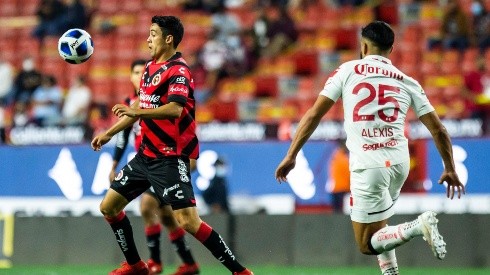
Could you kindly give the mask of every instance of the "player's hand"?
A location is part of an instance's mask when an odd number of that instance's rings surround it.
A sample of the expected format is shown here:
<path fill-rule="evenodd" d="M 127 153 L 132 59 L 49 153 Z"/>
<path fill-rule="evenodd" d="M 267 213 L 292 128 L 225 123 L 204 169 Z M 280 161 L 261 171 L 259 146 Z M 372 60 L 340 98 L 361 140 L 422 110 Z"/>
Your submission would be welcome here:
<path fill-rule="evenodd" d="M 136 110 L 126 105 L 122 104 L 117 104 L 112 108 L 112 112 L 117 116 L 120 117 L 125 116 L 132 117 L 132 118 L 137 116 L 137 114 Z"/>
<path fill-rule="evenodd" d="M 101 133 L 103 134 L 100 134 L 95 137 L 94 138 L 91 143 L 91 147 L 92 147 L 94 151 L 99 151 L 105 143 L 106 144 L 111 138 L 111 136 L 104 134 L 106 133 Z"/>
<path fill-rule="evenodd" d="M 278 166 L 275 172 L 275 176 L 276 180 L 280 183 L 288 181 L 287 180 L 287 176 L 291 170 L 295 167 L 296 162 L 295 158 L 291 158 L 287 157 L 282 160 L 282 161 Z"/>
<path fill-rule="evenodd" d="M 453 200 L 456 189 L 458 194 L 458 199 L 460 198 L 462 194 L 465 194 L 465 188 L 463 184 L 460 181 L 455 171 L 448 171 L 444 170 L 438 182 L 439 184 L 443 184 L 443 182 L 447 182 L 447 197 Z"/>

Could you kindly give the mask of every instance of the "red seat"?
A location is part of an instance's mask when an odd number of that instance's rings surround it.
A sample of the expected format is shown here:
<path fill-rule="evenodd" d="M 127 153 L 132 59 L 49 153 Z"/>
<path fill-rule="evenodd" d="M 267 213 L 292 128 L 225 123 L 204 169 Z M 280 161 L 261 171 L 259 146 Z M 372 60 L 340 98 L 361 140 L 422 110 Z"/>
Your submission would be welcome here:
<path fill-rule="evenodd" d="M 270 75 L 272 76 L 259 76 L 255 77 L 256 88 L 255 92 L 255 96 L 258 97 L 276 97 L 278 94 L 279 89 L 278 84 L 278 80 L 276 76 Z"/>
<path fill-rule="evenodd" d="M 0 8 L 0 17 L 14 16 L 17 15 L 17 2 L 14 0 L 3 0 Z"/>
<path fill-rule="evenodd" d="M 226 122 L 237 121 L 238 119 L 238 110 L 237 105 L 235 101 L 218 101 L 220 102 L 216 102 L 210 103 L 210 107 L 213 111 L 213 117 L 217 120 L 222 122 Z"/>
<path fill-rule="evenodd" d="M 295 68 L 295 73 L 298 75 L 315 75 L 318 73 L 319 69 L 318 53 L 316 51 L 312 51 L 304 52 L 306 51 L 301 51 L 297 53 L 296 53 L 294 57 L 294 61 L 296 69 Z"/>

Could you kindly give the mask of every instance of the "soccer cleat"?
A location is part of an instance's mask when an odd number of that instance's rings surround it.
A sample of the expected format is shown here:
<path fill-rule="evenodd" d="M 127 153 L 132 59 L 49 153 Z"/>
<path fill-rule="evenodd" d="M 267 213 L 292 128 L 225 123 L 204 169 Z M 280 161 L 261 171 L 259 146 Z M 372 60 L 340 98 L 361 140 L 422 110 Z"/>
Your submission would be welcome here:
<path fill-rule="evenodd" d="M 162 263 L 158 263 L 152 259 L 149 259 L 147 262 L 148 270 L 149 268 L 149 273 L 150 275 L 157 274 L 161 274 L 163 270 L 163 266 Z"/>
<path fill-rule="evenodd" d="M 233 272 L 233 275 L 254 275 L 254 273 L 250 270 L 248 269 L 246 269 L 240 272 Z"/>
<path fill-rule="evenodd" d="M 185 264 L 180 265 L 175 273 L 171 274 L 172 275 L 192 275 L 199 274 L 200 272 L 199 267 L 197 263 L 192 264 L 188 264 L 184 263 Z"/>
<path fill-rule="evenodd" d="M 149 274 L 149 270 L 145 262 L 141 261 L 140 261 L 135 264 L 131 265 L 130 265 L 126 262 L 122 263 L 120 268 L 115 269 L 108 274 L 110 275 L 147 275 Z"/>
<path fill-rule="evenodd" d="M 423 238 L 430 246 L 433 253 L 437 258 L 443 260 L 447 252 L 446 249 L 446 244 L 443 239 L 438 230 L 437 225 L 438 221 L 436 217 L 436 213 L 431 211 L 427 211 L 417 217 L 422 226 Z"/>

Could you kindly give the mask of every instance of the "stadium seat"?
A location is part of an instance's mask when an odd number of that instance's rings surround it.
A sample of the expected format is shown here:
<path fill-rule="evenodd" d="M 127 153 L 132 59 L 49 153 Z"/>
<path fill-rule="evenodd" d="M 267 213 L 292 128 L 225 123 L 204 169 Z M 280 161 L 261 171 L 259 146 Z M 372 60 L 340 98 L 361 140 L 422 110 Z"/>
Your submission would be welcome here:
<path fill-rule="evenodd" d="M 238 112 L 237 103 L 234 101 L 217 101 L 209 103 L 209 107 L 213 110 L 213 116 L 215 120 L 223 122 L 228 122 L 237 121 L 238 119 Z"/>
<path fill-rule="evenodd" d="M 393 25 L 398 25 L 399 20 L 398 15 L 398 6 L 396 2 L 397 1 L 384 1 L 376 8 L 377 10 L 377 20 L 381 20 Z"/>
<path fill-rule="evenodd" d="M 300 75 L 316 75 L 319 71 L 319 61 L 318 52 L 314 51 L 298 51 L 294 56 L 295 70 L 295 74 Z"/>
<path fill-rule="evenodd" d="M 91 79 L 88 84 L 92 92 L 92 100 L 97 103 L 100 103 L 111 104 L 115 102 L 113 94 L 114 87 L 111 79 Z"/>
<path fill-rule="evenodd" d="M 358 46 L 358 41 L 359 37 L 358 28 L 357 26 L 354 26 L 350 27 L 344 27 L 339 29 L 336 33 L 336 49 L 339 50 L 357 50 Z"/>
<path fill-rule="evenodd" d="M 120 7 L 120 0 L 102 0 L 104 1 L 99 1 L 98 9 L 98 13 L 106 14 L 111 15 L 116 13 Z"/>
<path fill-rule="evenodd" d="M 251 77 L 246 77 L 238 79 L 229 77 L 231 78 L 226 78 L 222 80 L 219 84 L 217 89 L 218 91 L 218 99 L 222 101 L 232 101 L 245 100 L 254 98 L 256 90 L 256 84 L 255 80 Z"/>
<path fill-rule="evenodd" d="M 255 96 L 258 97 L 276 97 L 278 94 L 278 79 L 276 76 L 270 75 L 272 76 L 256 76 L 255 79 L 256 88 L 255 92 Z"/>
<path fill-rule="evenodd" d="M 35 15 L 39 5 L 40 0 L 18 0 L 18 9 L 17 7 L 18 14 L 16 15 L 27 16 L 33 16 Z"/>
<path fill-rule="evenodd" d="M 0 10 L 0 17 L 14 16 L 17 15 L 17 1 L 15 0 L 3 0 L 2 3 Z"/>

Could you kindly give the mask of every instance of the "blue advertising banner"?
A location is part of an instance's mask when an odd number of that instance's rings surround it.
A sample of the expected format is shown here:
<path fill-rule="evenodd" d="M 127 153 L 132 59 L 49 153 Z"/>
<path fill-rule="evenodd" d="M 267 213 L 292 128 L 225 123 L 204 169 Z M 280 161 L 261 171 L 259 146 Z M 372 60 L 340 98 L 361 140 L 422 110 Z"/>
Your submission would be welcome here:
<path fill-rule="evenodd" d="M 99 152 L 95 152 L 87 145 L 77 145 L 75 146 L 50 146 L 0 147 L 1 156 L 0 163 L 0 173 L 2 177 L 0 184 L 0 196 L 64 196 L 71 200 L 75 200 L 87 196 L 100 196 L 109 184 L 107 177 L 112 161 L 111 154 L 113 149 L 110 145 Z M 231 194 L 259 195 L 273 193 L 298 193 L 300 198 L 307 199 L 322 200 L 326 178 L 326 168 L 328 159 L 334 148 L 334 142 L 312 142 L 307 144 L 296 169 L 301 172 L 300 180 L 296 180 L 293 187 L 287 184 L 278 184 L 274 177 L 275 169 L 287 150 L 289 143 L 283 142 L 246 142 L 242 143 L 202 143 L 201 148 L 201 157 L 198 161 L 198 171 L 193 174 L 195 182 L 199 179 L 209 179 L 214 175 L 214 171 L 209 171 L 218 154 L 228 162 L 228 173 L 229 189 Z M 310 190 L 303 195 L 302 189 Z"/>
<path fill-rule="evenodd" d="M 490 152 L 490 139 L 453 139 L 453 151 L 456 169 L 462 183 L 466 184 L 466 190 L 467 194 L 484 193 L 490 194 L 490 185 L 488 179 L 488 171 L 490 171 L 490 162 L 488 159 Z M 446 193 L 445 185 L 439 185 L 438 181 L 443 170 L 443 164 L 433 140 L 428 143 L 428 175 L 432 184 L 426 189 L 432 193 Z"/>
<path fill-rule="evenodd" d="M 192 174 L 196 195 L 200 195 L 216 172 L 213 165 L 218 156 L 224 159 L 228 165 L 227 170 L 228 187 L 232 198 L 248 198 L 247 202 L 242 200 L 243 206 L 261 201 L 262 205 L 276 205 L 278 211 L 294 211 L 294 205 L 323 205 L 330 204 L 330 195 L 325 189 L 328 178 L 328 162 L 336 146 L 334 141 L 311 141 L 306 144 L 303 151 L 298 155 L 296 168 L 291 172 L 288 183 L 278 184 L 274 176 L 275 169 L 285 154 L 289 146 L 289 142 L 267 141 L 263 142 L 205 142 L 201 144 L 201 155 L 198 161 L 197 171 Z M 99 152 L 94 152 L 88 144 L 65 146 L 23 146 L 16 147 L 0 146 L 0 212 L 4 209 L 15 210 L 12 205 L 24 206 L 32 202 L 32 208 L 42 206 L 45 201 L 35 201 L 44 198 L 56 199 L 65 207 L 72 207 L 64 202 L 83 202 L 98 211 L 98 204 L 109 185 L 108 175 L 111 167 L 113 146 L 109 145 Z M 490 139 L 454 139 L 454 156 L 459 176 L 467 186 L 467 193 L 474 194 L 490 195 L 487 173 L 490 169 L 490 162 L 485 158 L 490 151 Z M 427 163 L 428 179 L 424 187 L 429 194 L 440 195 L 445 194 L 445 188 L 437 183 L 443 168 L 441 159 L 433 142 L 427 141 Z M 134 155 L 134 151 L 123 156 L 124 163 Z M 282 206 L 285 198 L 289 206 Z M 275 198 L 282 198 L 274 202 L 270 202 Z"/>

